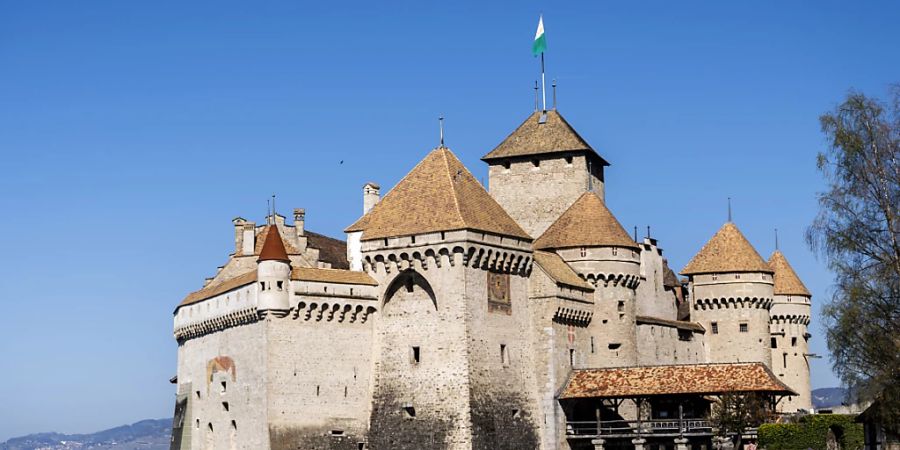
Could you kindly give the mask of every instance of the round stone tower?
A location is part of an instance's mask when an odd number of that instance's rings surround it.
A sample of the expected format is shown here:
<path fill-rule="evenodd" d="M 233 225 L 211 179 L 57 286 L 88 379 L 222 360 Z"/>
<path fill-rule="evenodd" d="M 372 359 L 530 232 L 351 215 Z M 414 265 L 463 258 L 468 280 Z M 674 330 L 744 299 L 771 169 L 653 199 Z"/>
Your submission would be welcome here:
<path fill-rule="evenodd" d="M 271 314 L 277 317 L 282 317 L 290 311 L 290 286 L 291 264 L 278 229 L 277 225 L 268 225 L 264 242 L 258 258 L 257 276 L 259 289 L 257 309 L 261 315 Z"/>
<path fill-rule="evenodd" d="M 588 367 L 607 367 L 636 365 L 637 359 L 635 324 L 636 304 L 636 290 L 640 280 L 640 249 L 609 210 L 596 192 L 589 191 L 582 194 L 534 243 L 535 250 L 555 251 L 577 274 L 596 287 L 594 294 L 593 318 L 588 327 L 591 340 L 591 350 L 585 359 Z"/>
<path fill-rule="evenodd" d="M 744 362 L 762 362 L 772 368 L 772 354 L 770 350 L 769 313 L 773 300 L 773 271 L 734 224 L 728 221 L 688 263 L 681 273 L 689 277 L 689 288 L 693 306 L 692 319 L 706 327 L 708 361 L 715 363 Z"/>
<path fill-rule="evenodd" d="M 811 306 L 811 294 L 790 265 L 781 251 L 777 250 L 771 256 L 768 263 L 774 273 L 774 301 L 770 313 L 772 368 L 780 380 L 797 392 L 800 396 L 784 398 L 778 405 L 778 410 L 785 412 L 794 412 L 799 409 L 812 409 L 808 352 L 808 340 L 810 336 L 807 329 L 810 320 Z"/>

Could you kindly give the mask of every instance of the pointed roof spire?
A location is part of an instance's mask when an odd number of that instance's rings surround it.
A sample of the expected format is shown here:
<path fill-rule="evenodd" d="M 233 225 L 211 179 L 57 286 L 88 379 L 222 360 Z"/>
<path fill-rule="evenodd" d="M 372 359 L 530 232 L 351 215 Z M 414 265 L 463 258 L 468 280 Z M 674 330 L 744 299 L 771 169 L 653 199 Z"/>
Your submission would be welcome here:
<path fill-rule="evenodd" d="M 534 249 L 613 246 L 638 249 L 639 247 L 606 206 L 596 193 L 589 191 L 581 195 L 534 243 Z"/>
<path fill-rule="evenodd" d="M 259 262 L 271 260 L 285 262 L 290 264 L 290 260 L 287 254 L 285 246 L 277 226 L 277 225 L 267 225 L 267 233 L 257 261 Z"/>
<path fill-rule="evenodd" d="M 769 257 L 768 265 L 774 273 L 774 293 L 777 295 L 798 295 L 811 297 L 811 294 L 787 260 L 781 251 L 777 250 Z"/>
<path fill-rule="evenodd" d="M 431 152 L 417 165 L 363 217 L 344 231 L 348 232 L 363 231 L 362 240 L 368 240 L 433 232 L 469 229 L 530 240 L 528 235 L 485 190 L 482 186 L 447 147 L 439 147 Z"/>
<path fill-rule="evenodd" d="M 688 263 L 681 272 L 684 275 L 689 275 L 709 273 L 738 272 L 762 272 L 771 273 L 772 270 L 733 222 L 727 222 L 719 230 Z"/>
<path fill-rule="evenodd" d="M 535 111 L 524 122 L 493 150 L 484 156 L 481 160 L 488 161 L 503 158 L 570 152 L 587 152 L 600 160 L 603 166 L 609 165 L 569 124 L 556 109 L 546 111 Z M 541 121 L 541 116 L 546 116 L 546 121 Z"/>

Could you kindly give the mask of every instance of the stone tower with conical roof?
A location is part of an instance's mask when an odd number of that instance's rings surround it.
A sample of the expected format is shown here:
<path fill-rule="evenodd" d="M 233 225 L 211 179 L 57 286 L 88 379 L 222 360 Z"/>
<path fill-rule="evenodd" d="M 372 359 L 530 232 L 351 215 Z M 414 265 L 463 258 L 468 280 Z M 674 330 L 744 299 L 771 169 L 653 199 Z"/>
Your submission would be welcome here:
<path fill-rule="evenodd" d="M 794 412 L 798 409 L 812 409 L 811 399 L 808 346 L 809 334 L 807 328 L 810 320 L 811 306 L 811 294 L 780 250 L 776 250 L 769 259 L 768 263 L 774 274 L 774 300 L 770 313 L 772 369 L 779 379 L 797 392 L 799 396 L 785 398 L 777 405 L 782 412 Z"/>
<path fill-rule="evenodd" d="M 636 290 L 640 281 L 640 249 L 607 207 L 596 192 L 584 192 L 534 243 L 534 249 L 555 252 L 581 277 L 596 288 L 593 295 L 593 316 L 587 330 L 591 340 L 590 351 L 583 351 L 582 364 L 587 367 L 610 367 L 634 365 L 637 361 L 637 349 L 635 329 L 636 299 Z"/>
<path fill-rule="evenodd" d="M 482 158 L 489 166 L 489 191 L 501 206 L 532 236 L 538 236 L 586 191 L 593 190 L 602 200 L 604 195 L 604 167 L 609 165 L 568 123 L 557 110 L 535 112 L 493 150 Z"/>
<path fill-rule="evenodd" d="M 528 303 L 528 275 L 531 265 L 531 237 L 505 212 L 448 148 L 440 147 L 432 151 L 347 232 L 360 234 L 362 269 L 378 281 L 383 307 L 375 328 L 373 355 L 375 359 L 372 414 L 370 422 L 369 449 L 423 449 L 430 442 L 443 449 L 502 448 L 536 448 L 541 418 L 532 394 L 536 391 L 530 341 L 521 334 L 530 322 Z"/>
<path fill-rule="evenodd" d="M 289 290 L 291 271 L 291 263 L 277 225 L 270 225 L 258 258 L 257 275 L 260 287 L 258 295 L 258 310 L 261 315 L 272 314 L 279 316 L 286 315 L 290 309 L 290 294 Z"/>
<path fill-rule="evenodd" d="M 728 221 L 720 229 L 688 263 L 680 273 L 689 277 L 689 291 L 693 304 L 691 318 L 705 327 L 707 331 L 708 362 L 762 362 L 771 367 L 772 355 L 770 350 L 769 311 L 773 302 L 773 271 L 744 236 L 734 223 Z"/>

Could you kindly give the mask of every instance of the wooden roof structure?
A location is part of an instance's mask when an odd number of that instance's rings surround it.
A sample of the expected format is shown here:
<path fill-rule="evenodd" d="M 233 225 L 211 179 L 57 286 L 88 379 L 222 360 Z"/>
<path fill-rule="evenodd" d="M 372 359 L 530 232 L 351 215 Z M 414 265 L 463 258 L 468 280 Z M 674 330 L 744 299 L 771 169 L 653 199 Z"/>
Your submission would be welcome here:
<path fill-rule="evenodd" d="M 593 398 L 641 398 L 666 395 L 718 395 L 730 393 L 764 393 L 776 395 L 798 395 L 793 390 L 779 380 L 765 364 L 756 362 L 750 363 L 727 363 L 643 366 L 594 369 L 579 369 L 572 372 L 559 398 L 564 399 Z"/>

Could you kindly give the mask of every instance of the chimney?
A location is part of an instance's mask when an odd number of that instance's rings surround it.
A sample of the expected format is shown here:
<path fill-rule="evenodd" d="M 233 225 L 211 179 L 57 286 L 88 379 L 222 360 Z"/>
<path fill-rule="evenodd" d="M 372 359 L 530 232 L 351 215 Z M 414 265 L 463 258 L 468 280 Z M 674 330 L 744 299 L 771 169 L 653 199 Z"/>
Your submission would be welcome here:
<path fill-rule="evenodd" d="M 380 186 L 372 182 L 367 182 L 363 187 L 363 213 L 364 215 L 370 211 L 380 200 Z"/>
<path fill-rule="evenodd" d="M 305 209 L 301 208 L 294 208 L 294 224 L 296 235 L 299 237 L 304 235 L 305 229 Z"/>
<path fill-rule="evenodd" d="M 235 236 L 235 255 L 241 256 L 242 253 L 243 245 L 243 225 L 247 222 L 243 217 L 237 217 L 232 220 L 234 226 Z"/>
<path fill-rule="evenodd" d="M 256 235 L 255 230 L 255 222 L 245 222 L 243 225 L 243 233 L 242 242 L 241 255 L 253 255 L 255 252 L 255 239 Z"/>

